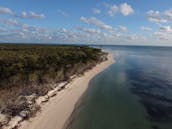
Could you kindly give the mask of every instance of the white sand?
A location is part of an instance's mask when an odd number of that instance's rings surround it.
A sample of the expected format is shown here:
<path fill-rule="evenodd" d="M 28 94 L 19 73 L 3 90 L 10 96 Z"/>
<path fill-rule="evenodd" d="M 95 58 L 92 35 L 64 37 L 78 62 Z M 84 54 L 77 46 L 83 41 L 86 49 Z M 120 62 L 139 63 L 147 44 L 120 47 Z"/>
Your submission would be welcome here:
<path fill-rule="evenodd" d="M 100 64 L 99 64 L 92 69 L 86 72 L 85 73 L 83 76 L 75 78 L 71 83 L 67 84 L 66 89 L 63 90 L 58 93 L 55 97 L 51 98 L 48 102 L 44 104 L 41 108 L 42 109 L 40 113 L 37 113 L 36 117 L 32 118 L 28 121 L 26 121 L 22 122 L 20 127 L 18 128 L 21 129 L 62 129 L 66 121 L 67 121 L 74 109 L 75 105 L 79 99 L 86 90 L 88 87 L 89 81 L 96 75 L 114 63 L 114 60 L 111 54 L 108 55 L 108 60 Z"/>

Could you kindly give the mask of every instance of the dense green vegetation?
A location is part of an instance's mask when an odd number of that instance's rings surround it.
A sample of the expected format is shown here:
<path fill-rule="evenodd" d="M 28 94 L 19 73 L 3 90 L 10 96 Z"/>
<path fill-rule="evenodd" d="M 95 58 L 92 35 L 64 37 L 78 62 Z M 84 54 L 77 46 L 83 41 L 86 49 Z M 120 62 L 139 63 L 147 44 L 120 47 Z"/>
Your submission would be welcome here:
<path fill-rule="evenodd" d="M 73 74 L 76 73 L 80 73 L 94 65 L 96 62 L 100 61 L 102 53 L 100 49 L 92 48 L 88 47 L 70 46 L 52 46 L 30 45 L 0 45 L 0 88 L 6 88 L 10 86 L 15 86 L 19 84 L 38 83 L 45 83 L 50 81 L 53 80 L 57 82 L 59 81 L 66 80 Z"/>
<path fill-rule="evenodd" d="M 51 83 L 57 83 L 63 81 L 69 81 L 71 76 L 75 74 L 75 75 L 82 74 L 86 70 L 92 68 L 96 64 L 106 59 L 106 53 L 102 52 L 100 49 L 92 48 L 85 46 L 66 46 L 30 45 L 23 45 L 1 44 L 0 47 L 0 110 L 8 114 L 13 115 L 22 110 L 29 106 L 29 104 L 26 104 L 20 96 L 25 96 L 33 94 L 36 94 L 36 96 L 44 95 L 53 88 Z"/>

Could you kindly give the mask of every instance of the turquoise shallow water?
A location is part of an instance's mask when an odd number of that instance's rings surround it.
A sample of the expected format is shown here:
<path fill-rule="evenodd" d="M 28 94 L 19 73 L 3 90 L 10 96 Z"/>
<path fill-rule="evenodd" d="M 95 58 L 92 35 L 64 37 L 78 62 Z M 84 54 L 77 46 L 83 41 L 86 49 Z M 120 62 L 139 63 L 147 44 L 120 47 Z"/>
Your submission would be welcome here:
<path fill-rule="evenodd" d="M 172 49 L 170 48 L 137 47 L 126 47 L 108 46 L 104 46 L 103 48 L 113 53 L 116 61 L 117 62 L 91 80 L 89 88 L 78 103 L 75 110 L 70 119 L 67 129 L 172 129 Z"/>

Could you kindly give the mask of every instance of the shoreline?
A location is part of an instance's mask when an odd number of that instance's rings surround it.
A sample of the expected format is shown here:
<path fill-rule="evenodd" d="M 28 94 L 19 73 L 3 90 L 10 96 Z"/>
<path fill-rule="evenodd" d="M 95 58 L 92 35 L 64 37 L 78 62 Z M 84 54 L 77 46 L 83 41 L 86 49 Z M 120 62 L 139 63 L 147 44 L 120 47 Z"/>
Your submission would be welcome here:
<path fill-rule="evenodd" d="M 65 89 L 60 92 L 46 103 L 41 107 L 41 112 L 38 112 L 35 117 L 31 118 L 30 119 L 26 121 L 26 120 L 20 123 L 19 129 L 63 129 L 74 110 L 77 103 L 89 86 L 89 83 L 92 78 L 107 68 L 114 63 L 114 60 L 112 55 L 110 54 L 108 54 L 108 60 L 105 61 L 99 64 L 98 64 L 90 70 L 86 71 L 83 76 L 74 78 L 71 82 L 67 84 Z"/>

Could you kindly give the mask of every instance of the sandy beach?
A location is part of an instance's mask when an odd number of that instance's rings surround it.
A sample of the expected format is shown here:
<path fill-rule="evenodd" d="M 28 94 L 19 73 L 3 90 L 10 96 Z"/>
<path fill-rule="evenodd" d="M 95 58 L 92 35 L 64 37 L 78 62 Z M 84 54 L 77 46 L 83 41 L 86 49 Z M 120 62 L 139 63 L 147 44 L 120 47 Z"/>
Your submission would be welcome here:
<path fill-rule="evenodd" d="M 32 118 L 27 121 L 23 121 L 20 126 L 19 129 L 62 129 L 66 121 L 67 121 L 74 109 L 75 105 L 79 99 L 86 90 L 88 87 L 89 81 L 96 75 L 101 72 L 105 69 L 109 67 L 110 65 L 114 63 L 114 60 L 111 54 L 108 55 L 108 60 L 95 66 L 94 68 L 84 73 L 84 75 L 80 77 L 75 78 L 73 81 L 68 84 L 67 85 L 65 89 L 60 92 L 54 97 L 52 98 L 46 103 L 41 107 L 41 112 L 37 113 L 36 117 Z"/>

